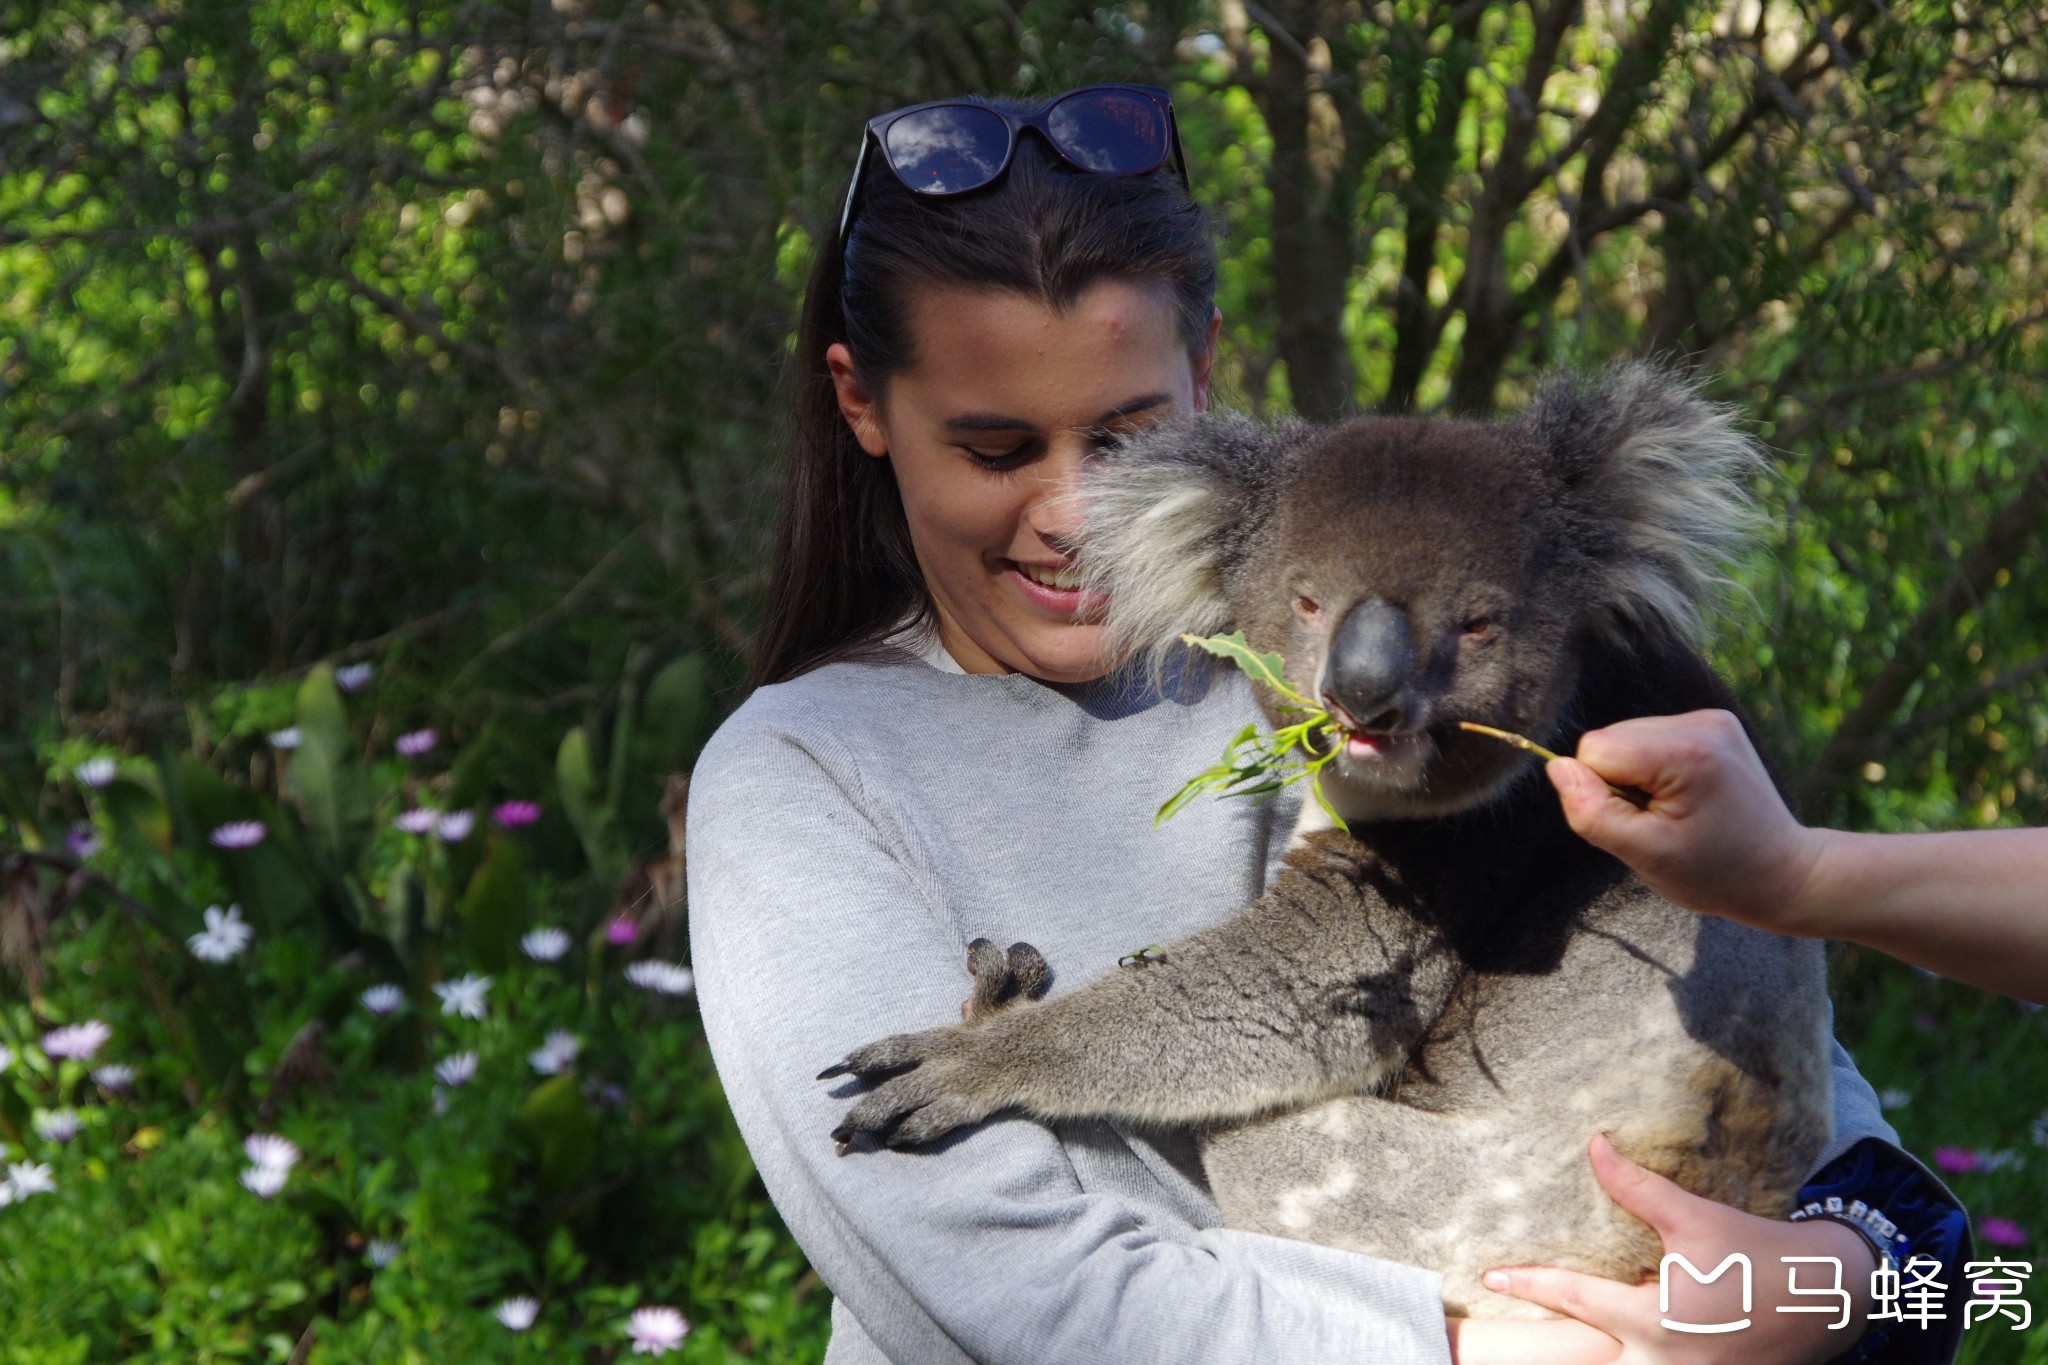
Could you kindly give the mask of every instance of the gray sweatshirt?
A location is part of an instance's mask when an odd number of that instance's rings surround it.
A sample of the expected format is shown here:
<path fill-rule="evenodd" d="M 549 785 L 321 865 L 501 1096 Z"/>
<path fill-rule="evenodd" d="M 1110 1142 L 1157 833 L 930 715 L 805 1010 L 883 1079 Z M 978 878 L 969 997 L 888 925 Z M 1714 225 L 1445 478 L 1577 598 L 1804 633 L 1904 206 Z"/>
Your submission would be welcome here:
<path fill-rule="evenodd" d="M 1126 671 L 1088 684 L 1050 685 L 1022 675 L 966 675 L 931 645 L 888 664 L 838 664 L 754 693 L 713 736 L 694 770 L 689 804 L 687 861 L 692 951 L 706 1032 L 732 1110 L 776 1206 L 835 1298 L 829 1365 L 875 1362 L 1326 1362 L 1431 1365 L 1449 1361 L 1438 1275 L 1409 1265 L 1223 1228 L 1187 1135 L 1097 1122 L 1053 1124 L 1004 1115 L 924 1151 L 836 1154 L 828 1135 L 848 1106 L 848 1082 L 813 1078 L 862 1042 L 955 1020 L 970 989 L 965 945 L 976 937 L 1035 943 L 1053 967 L 1055 993 L 1112 968 L 1120 956 L 1216 923 L 1258 893 L 1284 842 L 1295 804 L 1200 799 L 1155 833 L 1152 814 L 1182 781 L 1216 761 L 1232 734 L 1260 717 L 1239 675 L 1147 694 Z M 1815 1169 L 1865 1135 L 1896 1141 L 1869 1088 L 1837 1046 L 1835 1137 Z"/>

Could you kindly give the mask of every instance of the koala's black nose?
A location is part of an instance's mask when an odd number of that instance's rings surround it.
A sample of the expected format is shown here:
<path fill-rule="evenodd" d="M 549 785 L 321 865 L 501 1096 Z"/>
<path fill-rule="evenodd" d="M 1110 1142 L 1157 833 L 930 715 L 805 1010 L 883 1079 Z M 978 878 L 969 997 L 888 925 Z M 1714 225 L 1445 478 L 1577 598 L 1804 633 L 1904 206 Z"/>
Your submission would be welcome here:
<path fill-rule="evenodd" d="M 1407 718 L 1408 685 L 1415 668 L 1415 649 L 1407 614 L 1377 597 L 1358 603 L 1347 612 L 1332 636 L 1324 677 L 1324 697 L 1339 704 L 1361 728 L 1374 731 L 1400 730 Z"/>

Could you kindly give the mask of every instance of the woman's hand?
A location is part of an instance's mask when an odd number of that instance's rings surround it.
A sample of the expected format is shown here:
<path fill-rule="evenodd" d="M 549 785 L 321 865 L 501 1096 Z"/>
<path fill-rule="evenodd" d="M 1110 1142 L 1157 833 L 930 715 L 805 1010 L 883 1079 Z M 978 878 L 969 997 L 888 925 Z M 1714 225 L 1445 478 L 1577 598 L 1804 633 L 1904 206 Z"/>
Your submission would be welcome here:
<path fill-rule="evenodd" d="M 1553 1268 L 1520 1267 L 1488 1272 L 1487 1286 L 1568 1315 L 1568 1323 L 1468 1321 L 1453 1327 L 1453 1353 L 1458 1365 L 1606 1365 L 1650 1365 L 1654 1362 L 1741 1362 L 1745 1365 L 1809 1365 L 1846 1353 L 1862 1334 L 1876 1256 L 1869 1244 L 1846 1226 L 1823 1220 L 1796 1223 L 1760 1218 L 1697 1196 L 1619 1155 L 1604 1136 L 1596 1136 L 1589 1147 L 1596 1177 L 1613 1200 L 1657 1230 L 1667 1254 L 1681 1254 L 1705 1276 L 1732 1253 L 1745 1254 L 1750 1261 L 1752 1293 L 1745 1312 L 1739 1262 L 1705 1285 L 1673 1266 L 1669 1313 L 1663 1310 L 1656 1280 L 1630 1287 L 1597 1276 Z M 1683 1332 L 1662 1325 L 1666 1320 L 1706 1326 L 1749 1319 L 1746 1328 L 1716 1333 Z M 1787 1265 L 1780 1257 L 1833 1257 L 1841 1269 L 1827 1262 Z"/>

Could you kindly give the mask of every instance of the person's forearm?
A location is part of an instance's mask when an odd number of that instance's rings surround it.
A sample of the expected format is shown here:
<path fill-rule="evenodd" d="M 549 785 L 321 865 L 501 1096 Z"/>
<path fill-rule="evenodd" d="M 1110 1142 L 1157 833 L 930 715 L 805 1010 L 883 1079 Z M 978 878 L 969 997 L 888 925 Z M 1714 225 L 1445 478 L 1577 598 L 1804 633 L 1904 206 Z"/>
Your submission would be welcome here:
<path fill-rule="evenodd" d="M 1996 830 L 1943 833 L 1870 835 L 1825 830 L 1820 853 L 1786 927 L 1810 936 L 1844 939 L 1864 944 L 1954 979 L 2036 1002 L 2048 1002 L 2048 830 Z"/>

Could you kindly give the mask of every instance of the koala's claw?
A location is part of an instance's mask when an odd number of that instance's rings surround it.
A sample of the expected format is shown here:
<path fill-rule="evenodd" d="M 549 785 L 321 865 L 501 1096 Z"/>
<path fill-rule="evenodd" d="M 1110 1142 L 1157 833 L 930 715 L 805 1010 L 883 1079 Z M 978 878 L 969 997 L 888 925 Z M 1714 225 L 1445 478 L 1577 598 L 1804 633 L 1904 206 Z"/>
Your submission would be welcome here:
<path fill-rule="evenodd" d="M 828 1073 L 832 1075 L 856 1075 L 874 1086 L 857 1101 L 830 1135 L 843 1154 L 856 1139 L 865 1136 L 890 1147 L 914 1146 L 932 1141 L 957 1128 L 978 1122 L 1000 1107 L 982 1094 L 984 1073 L 978 1061 L 984 1038 L 977 1030 L 959 1026 L 890 1037 L 857 1049 Z"/>
<path fill-rule="evenodd" d="M 973 994 L 962 1005 L 962 1019 L 970 1024 L 979 1022 L 1021 1000 L 1036 1000 L 1044 995 L 1050 984 L 1050 970 L 1042 955 L 1030 943 L 1018 942 L 1005 951 L 986 938 L 977 938 L 969 944 L 968 969 L 975 981 Z"/>
<path fill-rule="evenodd" d="M 897 1035 L 856 1049 L 840 1062 L 822 1071 L 816 1079 L 824 1080 L 851 1074 L 871 1079 L 917 1066 L 927 1053 L 929 1039 L 936 1030 L 924 1033 Z"/>
<path fill-rule="evenodd" d="M 884 1145 L 899 1148 L 922 1145 L 987 1117 L 989 1109 L 953 1092 L 946 1081 L 926 1070 L 916 1070 L 887 1080 L 857 1103 L 830 1136 L 844 1150 L 860 1135 L 870 1135 Z"/>

